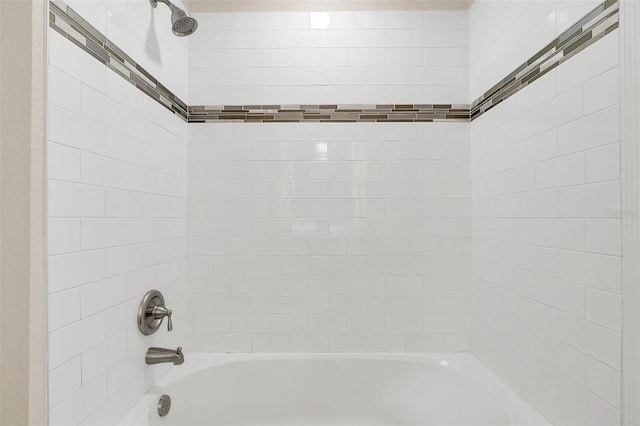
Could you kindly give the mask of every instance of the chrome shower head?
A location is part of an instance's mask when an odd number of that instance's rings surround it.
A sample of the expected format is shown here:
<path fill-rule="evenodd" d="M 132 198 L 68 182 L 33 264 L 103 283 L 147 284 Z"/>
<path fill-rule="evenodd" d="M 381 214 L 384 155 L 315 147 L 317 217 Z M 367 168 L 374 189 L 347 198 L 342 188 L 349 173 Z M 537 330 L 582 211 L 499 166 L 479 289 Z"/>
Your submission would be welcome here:
<path fill-rule="evenodd" d="M 172 32 L 177 36 L 186 36 L 190 35 L 195 32 L 198 26 L 198 22 L 187 12 L 173 5 L 169 5 L 172 11 L 172 15 L 171 19 L 172 23 Z"/>
<path fill-rule="evenodd" d="M 172 31 L 174 35 L 181 37 L 187 36 L 193 34 L 196 30 L 198 26 L 198 22 L 186 11 L 174 5 L 168 0 L 149 0 L 153 8 L 156 8 L 158 2 L 165 3 L 170 9 L 172 13 L 171 19 L 172 25 Z"/>

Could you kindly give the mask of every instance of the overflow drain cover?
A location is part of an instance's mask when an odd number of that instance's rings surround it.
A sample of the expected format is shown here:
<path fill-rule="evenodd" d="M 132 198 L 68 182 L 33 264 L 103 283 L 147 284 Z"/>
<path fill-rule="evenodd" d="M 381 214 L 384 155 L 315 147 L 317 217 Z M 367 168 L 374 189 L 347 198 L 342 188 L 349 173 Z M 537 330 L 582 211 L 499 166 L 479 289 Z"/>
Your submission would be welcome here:
<path fill-rule="evenodd" d="M 160 417 L 164 417 L 165 416 L 169 413 L 171 406 L 171 399 L 169 395 L 164 394 L 160 397 L 157 408 L 158 408 L 158 413 Z"/>

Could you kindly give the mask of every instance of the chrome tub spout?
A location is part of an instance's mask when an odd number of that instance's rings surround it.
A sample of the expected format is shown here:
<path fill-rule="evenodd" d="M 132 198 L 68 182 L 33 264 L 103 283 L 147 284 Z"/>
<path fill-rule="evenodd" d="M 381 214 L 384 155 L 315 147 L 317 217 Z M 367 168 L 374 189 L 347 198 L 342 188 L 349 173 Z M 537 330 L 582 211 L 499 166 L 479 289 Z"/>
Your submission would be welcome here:
<path fill-rule="evenodd" d="M 146 364 L 153 364 L 166 363 L 170 362 L 176 365 L 180 365 L 184 363 L 184 355 L 180 346 L 176 349 L 169 349 L 154 347 L 150 347 L 146 353 L 145 360 Z"/>

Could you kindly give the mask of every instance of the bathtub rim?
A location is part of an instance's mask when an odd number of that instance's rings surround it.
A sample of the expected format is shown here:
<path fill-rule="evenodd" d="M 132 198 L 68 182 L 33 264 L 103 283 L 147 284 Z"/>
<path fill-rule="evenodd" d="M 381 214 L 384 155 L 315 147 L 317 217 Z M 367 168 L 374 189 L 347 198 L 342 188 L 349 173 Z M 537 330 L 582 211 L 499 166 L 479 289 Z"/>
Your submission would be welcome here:
<path fill-rule="evenodd" d="M 219 353 L 185 352 L 185 363 L 180 366 L 174 366 L 153 386 L 147 391 L 118 423 L 125 426 L 137 426 L 148 425 L 147 419 L 150 410 L 154 410 L 158 400 L 169 384 L 205 369 L 238 362 L 265 360 L 351 360 L 356 359 L 417 362 L 432 365 L 451 370 L 466 377 L 483 387 L 497 399 L 501 407 L 512 422 L 517 421 L 516 425 L 531 426 L 544 426 L 552 424 L 529 403 L 512 389 L 470 352 L 448 353 Z"/>

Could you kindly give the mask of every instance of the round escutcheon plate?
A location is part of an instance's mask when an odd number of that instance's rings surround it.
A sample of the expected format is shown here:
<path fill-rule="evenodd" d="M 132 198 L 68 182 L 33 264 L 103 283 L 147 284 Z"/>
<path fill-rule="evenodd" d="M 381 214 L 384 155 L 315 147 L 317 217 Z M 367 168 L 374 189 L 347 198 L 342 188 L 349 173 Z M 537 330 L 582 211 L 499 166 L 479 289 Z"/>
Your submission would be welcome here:
<path fill-rule="evenodd" d="M 169 395 L 164 394 L 160 398 L 158 404 L 158 413 L 160 417 L 164 417 L 165 416 L 169 413 L 171 406 L 171 399 Z"/>

